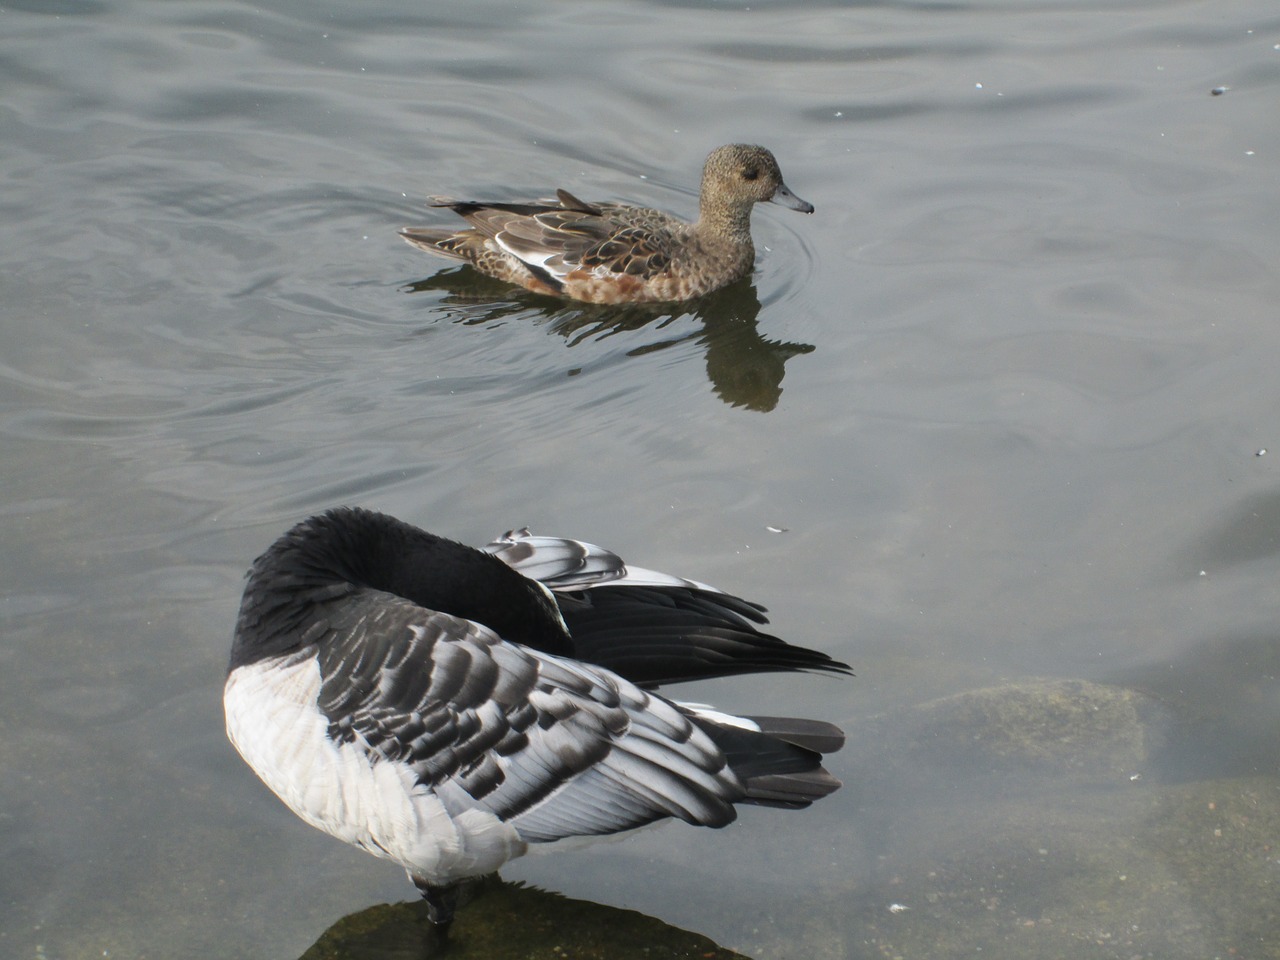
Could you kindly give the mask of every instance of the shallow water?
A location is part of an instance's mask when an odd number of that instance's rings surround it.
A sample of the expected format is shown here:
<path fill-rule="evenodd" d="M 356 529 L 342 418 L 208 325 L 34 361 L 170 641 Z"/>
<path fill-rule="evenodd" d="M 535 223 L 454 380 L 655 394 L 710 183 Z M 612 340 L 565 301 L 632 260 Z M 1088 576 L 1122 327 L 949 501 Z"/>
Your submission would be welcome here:
<path fill-rule="evenodd" d="M 0 6 L 0 207 L 0 419 L 4 570 L 0 656 L 0 952 L 15 956 L 295 957 L 344 913 L 411 894 L 400 872 L 303 827 L 261 788 L 221 734 L 220 685 L 244 568 L 290 522 L 339 502 L 370 505 L 471 543 L 518 525 L 602 542 L 644 565 L 696 577 L 768 604 L 778 633 L 852 662 L 857 679 L 756 678 L 691 687 L 685 695 L 760 713 L 803 713 L 843 722 L 854 739 L 867 717 L 1016 676 L 1075 677 L 1135 686 L 1159 698 L 1176 719 L 1150 783 L 1278 774 L 1279 377 L 1280 229 L 1280 15 L 1269 0 L 1222 3 L 471 3 L 467 5 L 66 1 Z M 587 199 L 623 198 L 692 214 L 701 159 L 712 146 L 738 139 L 768 144 L 813 217 L 765 205 L 753 218 L 760 255 L 753 279 L 689 311 L 589 310 L 511 294 L 409 249 L 394 230 L 430 219 L 420 199 L 433 192 L 516 198 L 562 186 Z M 787 955 L 797 926 L 846 924 L 846 953 L 880 955 L 858 932 L 867 918 L 829 905 L 832 885 L 887 902 L 862 788 L 878 771 L 834 758 L 849 787 L 803 816 L 753 810 L 725 832 L 656 829 L 615 844 L 512 864 L 504 876 L 642 911 L 760 957 Z M 927 824 L 945 844 L 947 816 Z"/>

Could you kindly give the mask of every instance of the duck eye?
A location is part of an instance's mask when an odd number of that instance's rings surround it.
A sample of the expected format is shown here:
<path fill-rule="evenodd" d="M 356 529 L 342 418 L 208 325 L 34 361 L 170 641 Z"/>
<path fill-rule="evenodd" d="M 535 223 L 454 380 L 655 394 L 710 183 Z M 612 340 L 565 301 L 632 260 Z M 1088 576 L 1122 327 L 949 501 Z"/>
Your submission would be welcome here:
<path fill-rule="evenodd" d="M 753 167 L 751 168 L 746 168 L 743 172 L 743 178 L 748 181 L 753 181 L 759 178 L 759 170 Z"/>

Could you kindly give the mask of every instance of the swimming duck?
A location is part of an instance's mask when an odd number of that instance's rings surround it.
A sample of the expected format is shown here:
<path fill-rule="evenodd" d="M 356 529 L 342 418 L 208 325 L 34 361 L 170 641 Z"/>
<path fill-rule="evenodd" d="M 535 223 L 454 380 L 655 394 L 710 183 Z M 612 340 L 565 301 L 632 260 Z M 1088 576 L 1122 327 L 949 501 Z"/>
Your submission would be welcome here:
<path fill-rule="evenodd" d="M 429 915 L 443 934 L 452 919 L 460 881 L 490 872 L 533 846 L 571 837 L 611 834 L 667 818 L 718 828 L 733 821 L 738 803 L 801 809 L 841 785 L 821 766 L 822 754 L 840 749 L 844 733 L 829 723 L 786 718 L 736 717 L 664 698 L 652 690 L 662 683 L 764 671 L 850 672 L 846 664 L 763 633 L 764 608 L 701 583 L 626 564 L 614 553 L 589 543 L 513 530 L 480 550 L 440 537 L 381 513 L 338 507 L 296 524 L 255 561 L 248 574 L 223 691 L 227 736 L 250 767 L 304 822 L 402 866 L 427 901 Z"/>
<path fill-rule="evenodd" d="M 561 189 L 556 199 L 525 203 L 496 203 L 433 197 L 430 206 L 450 208 L 472 226 L 459 231 L 410 227 L 399 231 L 406 242 L 428 252 L 467 262 L 486 275 L 524 287 L 532 292 L 604 304 L 649 301 L 676 301 L 697 298 L 747 275 L 755 260 L 749 220 L 754 203 L 771 201 L 808 214 L 815 208 L 788 190 L 772 152 L 758 145 L 730 144 L 713 150 L 705 162 L 701 184 L 699 220 L 691 224 L 658 210 L 613 203 L 588 203 Z"/>

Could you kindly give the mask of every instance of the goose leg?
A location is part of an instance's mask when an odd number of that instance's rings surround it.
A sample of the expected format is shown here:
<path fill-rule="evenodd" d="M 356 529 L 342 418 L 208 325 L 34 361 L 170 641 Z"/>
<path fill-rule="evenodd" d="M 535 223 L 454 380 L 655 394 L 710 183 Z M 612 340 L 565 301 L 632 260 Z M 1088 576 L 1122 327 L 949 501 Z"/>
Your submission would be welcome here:
<path fill-rule="evenodd" d="M 459 895 L 459 887 L 456 883 L 443 886 L 433 885 L 417 877 L 411 878 L 427 904 L 429 919 L 442 938 L 446 936 L 453 921 Z"/>

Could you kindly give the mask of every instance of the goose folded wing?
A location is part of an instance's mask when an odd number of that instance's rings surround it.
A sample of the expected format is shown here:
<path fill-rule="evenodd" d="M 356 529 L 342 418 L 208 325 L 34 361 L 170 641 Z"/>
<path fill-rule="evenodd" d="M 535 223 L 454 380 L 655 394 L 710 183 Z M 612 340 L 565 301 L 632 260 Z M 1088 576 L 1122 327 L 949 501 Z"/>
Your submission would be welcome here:
<path fill-rule="evenodd" d="M 567 538 L 532 535 L 527 527 L 507 532 L 482 548 L 525 576 L 538 580 L 554 591 L 571 591 L 609 584 L 688 587 L 713 593 L 722 592 L 704 583 L 627 564 L 615 552 L 591 543 Z M 764 609 L 742 601 L 736 601 L 758 612 Z"/>
<path fill-rule="evenodd" d="M 480 808 L 515 827 L 523 839 L 534 843 L 578 835 L 611 833 L 672 816 L 698 823 L 723 824 L 733 818 L 731 802 L 743 793 L 717 746 L 674 705 L 604 671 L 507 643 L 486 627 L 383 594 L 374 593 L 348 605 L 319 644 L 322 683 L 320 701 L 333 740 L 358 743 L 376 761 L 409 765 L 419 783 L 434 791 L 453 815 Z"/>
<path fill-rule="evenodd" d="M 483 548 L 523 575 L 538 580 L 553 591 L 574 641 L 575 657 L 607 668 L 646 688 L 688 680 L 760 672 L 811 670 L 819 672 L 848 673 L 850 668 L 825 654 L 788 643 L 758 628 L 768 622 L 762 606 L 726 593 L 707 584 L 627 564 L 618 555 L 594 544 L 565 538 L 535 536 L 523 529 L 509 532 Z"/>

